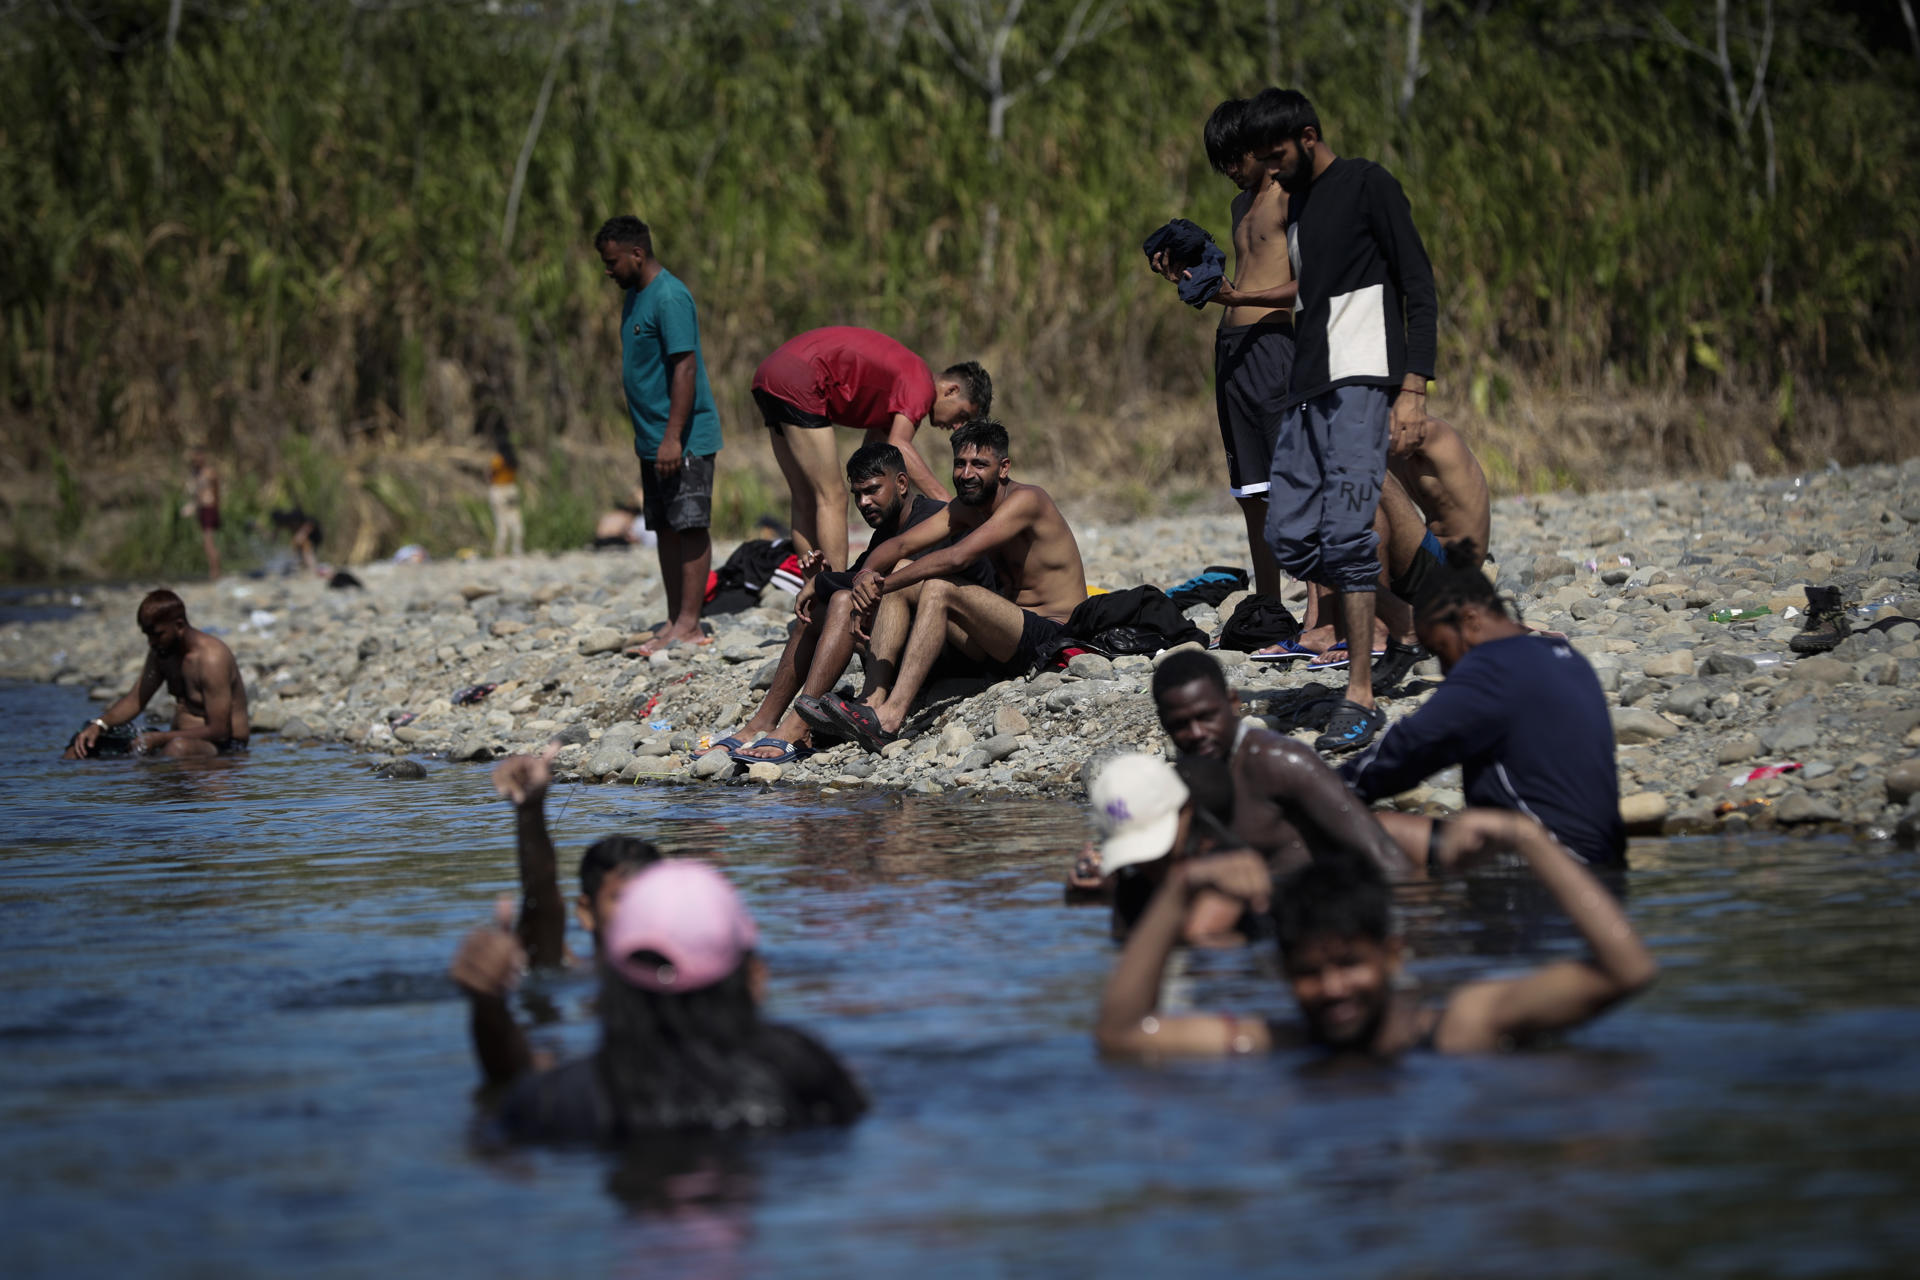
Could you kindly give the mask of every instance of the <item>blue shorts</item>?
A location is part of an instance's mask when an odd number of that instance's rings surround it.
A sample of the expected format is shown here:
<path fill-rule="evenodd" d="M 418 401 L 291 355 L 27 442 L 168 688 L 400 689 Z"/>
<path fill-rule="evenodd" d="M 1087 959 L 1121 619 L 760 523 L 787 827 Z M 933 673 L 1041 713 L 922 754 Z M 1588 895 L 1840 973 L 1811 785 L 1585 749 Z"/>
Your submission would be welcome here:
<path fill-rule="evenodd" d="M 1386 472 L 1392 392 L 1382 386 L 1356 385 L 1331 389 L 1289 408 L 1272 460 L 1266 534 L 1280 568 L 1290 576 L 1339 591 L 1375 591 L 1381 567 L 1373 524 Z"/>

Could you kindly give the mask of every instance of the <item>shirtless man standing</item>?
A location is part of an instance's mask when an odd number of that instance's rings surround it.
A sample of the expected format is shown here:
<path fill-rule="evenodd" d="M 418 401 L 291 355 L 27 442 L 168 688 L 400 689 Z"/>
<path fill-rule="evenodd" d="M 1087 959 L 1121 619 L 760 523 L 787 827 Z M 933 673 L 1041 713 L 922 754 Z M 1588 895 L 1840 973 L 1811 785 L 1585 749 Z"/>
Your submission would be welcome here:
<path fill-rule="evenodd" d="M 896 737 L 941 650 L 949 645 L 965 657 L 1009 676 L 1029 671 L 1049 643 L 1063 634 L 1065 621 L 1087 596 L 1083 564 L 1073 533 L 1049 495 L 1040 487 L 1011 481 L 1008 433 L 999 422 L 980 418 L 953 433 L 955 500 L 939 513 L 873 549 L 852 587 L 855 616 L 870 618 L 884 596 L 919 587 L 913 622 L 894 685 L 884 699 L 870 705 L 828 695 L 817 704 L 855 741 L 875 752 Z M 948 581 L 976 559 L 986 558 L 995 571 L 999 590 Z"/>
<path fill-rule="evenodd" d="M 190 626 L 181 597 L 167 589 L 151 591 L 140 604 L 136 619 L 149 644 L 149 654 L 135 687 L 91 721 L 70 741 L 63 758 L 78 759 L 92 756 L 102 735 L 135 719 L 164 683 L 177 703 L 171 730 L 140 732 L 129 744 L 133 755 L 157 753 L 173 757 L 205 757 L 246 750 L 250 734 L 247 695 L 236 661 L 223 641 Z"/>
<path fill-rule="evenodd" d="M 1329 766 L 1303 744 L 1242 718 L 1240 704 L 1217 661 L 1202 651 L 1185 651 L 1168 656 L 1153 673 L 1152 692 L 1161 724 L 1181 754 L 1227 760 L 1233 772 L 1235 796 L 1232 830 L 1251 848 L 1264 855 L 1276 875 L 1301 867 L 1311 860 L 1310 851 L 1365 857 L 1391 878 L 1404 878 L 1413 868 L 1367 807 Z"/>
<path fill-rule="evenodd" d="M 1279 432 L 1293 359 L 1292 272 L 1286 235 L 1287 196 L 1264 163 L 1254 159 L 1242 124 L 1249 101 L 1235 98 L 1219 104 L 1207 121 L 1203 135 L 1210 164 L 1240 189 L 1230 205 L 1236 279 L 1224 283 L 1211 300 L 1225 308 L 1216 337 L 1216 409 L 1227 460 L 1229 488 L 1246 521 L 1256 594 L 1278 598 L 1280 589 L 1278 566 L 1265 536 L 1270 463 Z M 1151 262 L 1154 269 L 1176 284 L 1182 274 L 1159 255 Z"/>
<path fill-rule="evenodd" d="M 200 530 L 211 581 L 220 578 L 221 566 L 216 536 L 220 528 L 220 492 L 218 476 L 204 449 L 196 448 L 190 452 L 190 486 L 195 517 Z"/>

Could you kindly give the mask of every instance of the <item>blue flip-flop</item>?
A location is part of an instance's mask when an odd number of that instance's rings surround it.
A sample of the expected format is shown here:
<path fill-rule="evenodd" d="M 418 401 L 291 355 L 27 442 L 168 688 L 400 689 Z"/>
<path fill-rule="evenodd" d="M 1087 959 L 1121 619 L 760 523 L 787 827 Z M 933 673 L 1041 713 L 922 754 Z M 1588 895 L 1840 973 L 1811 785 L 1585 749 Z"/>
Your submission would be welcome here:
<path fill-rule="evenodd" d="M 745 745 L 737 735 L 729 735 L 720 739 L 712 741 L 701 754 L 708 754 L 715 750 L 724 750 L 730 754 L 743 748 Z"/>
<path fill-rule="evenodd" d="M 802 745 L 796 745 L 786 740 L 767 736 L 745 747 L 729 752 L 730 758 L 744 764 L 767 763 L 781 765 L 810 756 L 813 752 L 812 748 Z M 779 748 L 782 754 L 772 757 L 748 755 L 744 752 L 763 747 Z"/>
<path fill-rule="evenodd" d="M 1266 647 L 1274 652 L 1256 651 L 1249 654 L 1249 660 L 1256 662 L 1287 662 L 1299 659 L 1312 659 L 1319 656 L 1316 652 L 1291 639 Z"/>

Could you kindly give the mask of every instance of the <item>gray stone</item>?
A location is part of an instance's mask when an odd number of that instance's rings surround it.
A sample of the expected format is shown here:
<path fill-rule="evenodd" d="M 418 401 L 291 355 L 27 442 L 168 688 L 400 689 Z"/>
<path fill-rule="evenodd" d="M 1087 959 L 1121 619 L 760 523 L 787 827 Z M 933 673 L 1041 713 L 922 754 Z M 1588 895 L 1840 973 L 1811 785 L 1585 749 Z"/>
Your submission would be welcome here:
<path fill-rule="evenodd" d="M 657 757 L 635 756 L 620 770 L 619 775 L 622 779 L 632 780 L 645 776 L 658 776 L 676 772 L 680 766 L 680 762 L 672 756 Z"/>
<path fill-rule="evenodd" d="M 1673 676 L 1690 676 L 1694 674 L 1694 658 L 1691 649 L 1678 649 L 1671 652 L 1658 655 L 1646 662 L 1643 668 L 1644 673 L 1650 677 Z"/>
<path fill-rule="evenodd" d="M 938 751 L 944 755 L 961 755 L 974 743 L 974 736 L 964 723 L 956 719 L 947 725 L 938 738 Z"/>
<path fill-rule="evenodd" d="M 1717 652 L 1708 655 L 1705 661 L 1705 672 L 1710 675 L 1720 675 L 1743 676 L 1754 674 L 1758 666 L 1751 658 L 1734 654 Z"/>
<path fill-rule="evenodd" d="M 578 638 L 576 649 L 582 656 L 590 656 L 619 651 L 625 646 L 625 633 L 610 627 L 603 627 L 590 630 Z"/>
<path fill-rule="evenodd" d="M 1771 809 L 1774 821 L 1783 825 L 1792 825 L 1825 822 L 1836 822 L 1841 820 L 1840 811 L 1832 802 L 1822 797 L 1799 791 L 1788 794 Z"/>
<path fill-rule="evenodd" d="M 1663 709 L 1671 713 L 1685 716 L 1691 719 L 1700 720 L 1711 718 L 1713 694 L 1706 686 L 1695 683 L 1681 686 L 1669 693 L 1664 702 Z"/>
<path fill-rule="evenodd" d="M 674 746 L 669 741 L 659 738 L 655 738 L 639 744 L 635 749 L 635 754 L 642 757 L 663 757 L 673 754 L 675 750 Z"/>
<path fill-rule="evenodd" d="M 764 691 L 770 689 L 778 669 L 778 659 L 774 658 L 764 663 L 755 674 L 750 684 L 751 691 Z"/>
<path fill-rule="evenodd" d="M 738 764 L 730 757 L 725 749 L 714 749 L 700 756 L 694 761 L 691 771 L 695 777 L 706 779 L 731 775 Z"/>
<path fill-rule="evenodd" d="M 1815 745 L 1819 739 L 1819 733 L 1814 725 L 1806 723 L 1788 723 L 1763 732 L 1763 740 L 1770 754 L 1785 754 L 1804 750 Z"/>
<path fill-rule="evenodd" d="M 470 733 L 456 737 L 448 751 L 448 759 L 457 762 L 491 760 L 495 754 L 492 744 L 486 735 L 478 733 Z"/>
<path fill-rule="evenodd" d="M 1759 754 L 1762 748 L 1760 741 L 1752 734 L 1740 734 L 1722 740 L 1717 747 L 1716 762 L 1721 765 L 1739 763 L 1753 758 Z"/>
<path fill-rule="evenodd" d="M 1084 679 L 1104 680 L 1113 678 L 1114 672 L 1111 661 L 1105 657 L 1097 654 L 1083 653 L 1071 658 L 1066 668 L 1068 675 Z"/>
<path fill-rule="evenodd" d="M 320 735 L 306 720 L 298 716 L 291 716 L 284 721 L 279 732 L 283 737 L 296 740 L 307 740 L 316 738 Z"/>
<path fill-rule="evenodd" d="M 1027 716 L 1015 706 L 1003 704 L 995 709 L 992 724 L 994 736 L 1023 734 L 1031 731 L 1031 725 Z"/>
<path fill-rule="evenodd" d="M 1667 798 L 1659 792 L 1645 791 L 1621 797 L 1619 804 L 1620 817 L 1630 834 L 1658 834 L 1669 810 Z"/>
<path fill-rule="evenodd" d="M 1653 742 L 1674 736 L 1681 731 L 1678 727 L 1651 710 L 1635 708 L 1615 708 L 1611 714 L 1616 740 L 1624 745 Z"/>
<path fill-rule="evenodd" d="M 1856 679 L 1856 672 L 1850 663 L 1827 657 L 1808 657 L 1789 664 L 1787 668 L 1788 680 L 1801 682 L 1834 684 L 1850 683 Z"/>
<path fill-rule="evenodd" d="M 784 772 L 782 766 L 765 761 L 758 761 L 747 766 L 747 776 L 749 780 L 762 783 L 778 782 L 782 777 Z"/>
<path fill-rule="evenodd" d="M 997 733 L 979 744 L 991 763 L 997 763 L 1007 758 L 1021 747 L 1016 735 L 1007 733 Z"/>
<path fill-rule="evenodd" d="M 1915 795 L 1920 793 L 1920 759 L 1909 759 L 1898 763 L 1887 770 L 1883 781 L 1888 800 L 1895 804 L 1905 804 Z"/>

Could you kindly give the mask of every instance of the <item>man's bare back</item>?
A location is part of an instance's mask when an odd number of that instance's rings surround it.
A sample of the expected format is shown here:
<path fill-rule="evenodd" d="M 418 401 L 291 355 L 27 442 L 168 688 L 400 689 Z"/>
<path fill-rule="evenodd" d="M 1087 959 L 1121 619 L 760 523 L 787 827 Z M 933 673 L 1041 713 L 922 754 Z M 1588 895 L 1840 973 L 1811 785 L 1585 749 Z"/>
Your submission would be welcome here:
<path fill-rule="evenodd" d="M 1439 419 L 1429 419 L 1424 442 L 1408 453 L 1389 456 L 1389 471 L 1406 489 L 1427 520 L 1429 529 L 1445 544 L 1469 537 L 1484 554 L 1490 534 L 1490 496 L 1484 472 L 1457 430 Z"/>
<path fill-rule="evenodd" d="M 1285 285 L 1293 279 L 1286 229 L 1287 193 L 1263 168 L 1259 186 L 1241 192 L 1232 200 L 1232 239 L 1235 256 L 1235 288 L 1241 292 L 1258 291 Z M 1237 305 L 1226 307 L 1221 324 L 1230 327 L 1254 324 L 1275 316 L 1290 314 L 1290 307 Z"/>
<path fill-rule="evenodd" d="M 1276 874 L 1303 866 L 1311 860 L 1312 849 L 1335 850 L 1371 859 L 1390 874 L 1398 874 L 1403 862 L 1395 844 L 1351 789 L 1305 744 L 1250 724 L 1240 732 L 1230 760 L 1235 785 L 1234 832 L 1266 858 Z"/>

